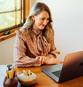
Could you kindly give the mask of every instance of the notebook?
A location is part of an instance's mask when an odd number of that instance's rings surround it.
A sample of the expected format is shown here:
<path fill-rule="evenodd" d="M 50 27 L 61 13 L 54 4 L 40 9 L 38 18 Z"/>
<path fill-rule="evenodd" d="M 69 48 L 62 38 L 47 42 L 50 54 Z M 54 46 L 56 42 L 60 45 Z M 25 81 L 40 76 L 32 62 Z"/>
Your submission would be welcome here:
<path fill-rule="evenodd" d="M 78 51 L 80 52 L 75 52 L 67 54 L 64 58 L 64 64 L 53 65 L 47 66 L 42 66 L 42 71 L 51 78 L 55 81 L 58 82 L 62 82 L 67 81 L 72 79 L 83 75 L 83 51 Z"/>

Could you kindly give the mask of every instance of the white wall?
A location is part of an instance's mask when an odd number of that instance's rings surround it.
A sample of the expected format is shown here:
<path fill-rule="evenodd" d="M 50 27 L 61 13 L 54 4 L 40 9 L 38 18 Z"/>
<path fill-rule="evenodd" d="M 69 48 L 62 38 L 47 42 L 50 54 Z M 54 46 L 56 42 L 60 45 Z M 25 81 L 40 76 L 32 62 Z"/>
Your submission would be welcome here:
<path fill-rule="evenodd" d="M 56 39 L 57 47 L 61 49 L 63 51 L 61 52 L 68 53 L 72 51 L 74 51 L 83 50 L 83 39 L 82 41 L 83 33 L 83 0 L 56 0 L 56 20 L 55 18 L 56 22 Z"/>
<path fill-rule="evenodd" d="M 32 5 L 37 1 L 35 0 L 30 0 L 30 7 L 34 6 Z"/>
<path fill-rule="evenodd" d="M 8 39 L 4 41 L 0 42 L 0 64 L 11 64 L 13 61 L 13 51 L 14 41 L 14 37 L 9 39 Z"/>

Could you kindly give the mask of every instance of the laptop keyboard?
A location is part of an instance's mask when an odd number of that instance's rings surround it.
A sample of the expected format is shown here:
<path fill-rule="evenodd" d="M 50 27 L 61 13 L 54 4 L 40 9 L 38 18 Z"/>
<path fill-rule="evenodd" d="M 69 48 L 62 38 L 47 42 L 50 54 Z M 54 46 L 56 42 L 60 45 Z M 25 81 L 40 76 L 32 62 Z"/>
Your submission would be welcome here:
<path fill-rule="evenodd" d="M 53 72 L 52 72 L 55 76 L 60 77 L 61 70 Z"/>

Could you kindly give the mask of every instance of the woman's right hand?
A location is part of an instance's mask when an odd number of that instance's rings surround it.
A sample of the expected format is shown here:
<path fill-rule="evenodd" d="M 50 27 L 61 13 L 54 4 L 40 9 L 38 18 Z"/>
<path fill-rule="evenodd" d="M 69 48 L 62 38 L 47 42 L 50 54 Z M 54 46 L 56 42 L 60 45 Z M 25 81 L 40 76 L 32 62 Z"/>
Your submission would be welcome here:
<path fill-rule="evenodd" d="M 35 60 L 36 63 L 41 65 L 47 63 L 45 62 L 46 60 L 46 56 L 37 56 Z"/>

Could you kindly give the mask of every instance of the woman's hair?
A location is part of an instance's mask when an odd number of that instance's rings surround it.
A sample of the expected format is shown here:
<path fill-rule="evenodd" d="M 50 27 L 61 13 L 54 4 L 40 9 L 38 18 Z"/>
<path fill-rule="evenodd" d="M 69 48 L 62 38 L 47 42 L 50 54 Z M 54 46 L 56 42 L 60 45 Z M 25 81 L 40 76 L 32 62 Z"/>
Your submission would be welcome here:
<path fill-rule="evenodd" d="M 46 38 L 49 39 L 48 37 L 49 35 L 47 34 L 51 34 L 49 33 L 53 32 L 52 26 L 51 23 L 52 22 L 51 13 L 49 8 L 46 4 L 39 2 L 38 2 L 34 4 L 30 11 L 29 15 L 26 20 L 26 21 L 23 27 L 25 29 L 30 29 L 33 25 L 33 23 L 32 16 L 36 16 L 37 15 L 43 11 L 47 11 L 49 15 L 49 22 L 43 31 L 43 36 L 44 34 Z"/>

